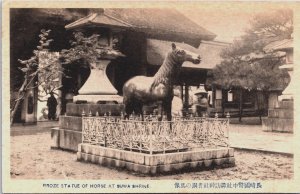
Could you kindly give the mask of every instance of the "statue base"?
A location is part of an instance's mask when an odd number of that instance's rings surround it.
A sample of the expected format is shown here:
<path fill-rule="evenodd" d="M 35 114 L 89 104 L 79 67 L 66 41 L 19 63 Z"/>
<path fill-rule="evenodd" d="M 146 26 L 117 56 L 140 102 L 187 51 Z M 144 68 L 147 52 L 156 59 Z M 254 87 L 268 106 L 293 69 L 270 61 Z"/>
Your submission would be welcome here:
<path fill-rule="evenodd" d="M 66 109 L 66 115 L 59 116 L 59 127 L 53 128 L 51 130 L 51 138 L 52 142 L 51 149 L 59 149 L 77 152 L 78 144 L 82 143 L 82 114 L 94 116 L 98 115 L 101 116 L 110 114 L 113 116 L 120 116 L 122 111 L 124 113 L 124 104 L 96 104 L 88 103 L 82 104 L 68 103 Z"/>
<path fill-rule="evenodd" d="M 234 149 L 226 147 L 210 149 L 195 149 L 184 152 L 180 152 L 160 154 L 148 154 L 115 149 L 82 143 L 78 145 L 77 160 L 83 162 L 97 164 L 103 166 L 111 167 L 119 169 L 125 169 L 131 171 L 137 172 L 137 173 L 154 175 L 163 173 L 181 173 L 184 171 L 196 171 L 209 170 L 215 168 L 226 168 L 235 166 Z"/>
<path fill-rule="evenodd" d="M 279 102 L 279 107 L 273 109 L 269 109 L 268 112 L 268 116 L 267 118 L 263 118 L 262 121 L 263 131 L 276 132 L 284 132 L 293 133 L 294 123 L 294 118 L 293 113 L 294 115 L 293 103 L 294 105 L 293 100 L 285 100 Z"/>

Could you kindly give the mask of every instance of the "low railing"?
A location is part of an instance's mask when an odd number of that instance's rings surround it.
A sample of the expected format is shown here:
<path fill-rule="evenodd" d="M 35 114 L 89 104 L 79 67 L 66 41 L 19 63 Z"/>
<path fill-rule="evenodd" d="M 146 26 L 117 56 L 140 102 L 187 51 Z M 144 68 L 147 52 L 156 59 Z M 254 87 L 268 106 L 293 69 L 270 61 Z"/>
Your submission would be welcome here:
<path fill-rule="evenodd" d="M 225 147 L 229 146 L 228 141 L 229 118 L 205 118 L 201 117 L 181 118 L 175 118 L 171 121 L 158 121 L 157 117 L 149 115 L 144 117 L 144 121 L 139 117 L 132 117 L 128 120 L 124 120 L 119 117 L 106 116 L 86 117 L 82 117 L 82 137 L 83 143 L 86 143 L 106 147 L 125 150 L 142 152 L 151 154 L 171 152 L 186 151 L 195 148 L 206 148 Z"/>

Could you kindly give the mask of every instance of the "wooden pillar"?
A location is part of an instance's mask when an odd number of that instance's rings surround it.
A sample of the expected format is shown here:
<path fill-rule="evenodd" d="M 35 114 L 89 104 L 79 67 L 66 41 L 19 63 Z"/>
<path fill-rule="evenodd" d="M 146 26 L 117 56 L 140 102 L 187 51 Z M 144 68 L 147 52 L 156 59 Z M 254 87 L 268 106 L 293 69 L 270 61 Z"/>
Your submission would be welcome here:
<path fill-rule="evenodd" d="M 188 91 L 189 87 L 186 83 L 185 85 L 185 101 L 184 99 L 185 104 L 185 108 L 186 112 L 188 112 L 189 100 L 189 89 Z"/>
<path fill-rule="evenodd" d="M 212 107 L 215 108 L 216 92 L 215 87 L 216 86 L 212 85 Z"/>
<path fill-rule="evenodd" d="M 184 97 L 183 88 L 183 84 L 180 85 L 180 89 L 181 95 L 180 93 L 181 97 L 180 95 L 182 102 L 184 102 Z"/>

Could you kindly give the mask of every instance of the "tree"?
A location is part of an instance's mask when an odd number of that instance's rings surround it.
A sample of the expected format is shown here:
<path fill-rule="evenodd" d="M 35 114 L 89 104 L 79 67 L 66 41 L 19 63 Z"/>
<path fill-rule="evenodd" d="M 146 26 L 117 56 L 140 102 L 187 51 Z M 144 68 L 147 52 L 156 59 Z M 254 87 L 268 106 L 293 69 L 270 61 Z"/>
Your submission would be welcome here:
<path fill-rule="evenodd" d="M 66 76 L 63 72 L 63 67 L 62 69 L 59 63 L 59 53 L 57 52 L 51 52 L 44 50 L 46 51 L 43 51 L 39 52 L 39 66 L 41 70 L 38 73 L 38 79 L 37 83 L 39 95 L 38 93 L 38 100 L 41 101 L 45 101 L 43 98 L 48 95 L 52 93 L 58 95 L 57 91 L 63 86 L 60 83 L 61 76 Z"/>
<path fill-rule="evenodd" d="M 85 35 L 81 32 L 75 32 L 77 33 L 73 33 L 75 39 L 70 41 L 71 47 L 70 49 L 63 49 L 60 54 L 60 61 L 64 64 L 71 64 L 76 61 L 82 60 L 87 64 L 93 68 L 94 63 L 99 59 L 104 57 L 123 56 L 120 52 L 110 47 L 105 46 L 101 45 L 100 40 L 99 42 L 100 35 L 98 34 L 94 34 L 88 37 L 84 36 Z"/>
<path fill-rule="evenodd" d="M 291 10 L 277 10 L 272 12 L 259 14 L 253 17 L 250 22 L 250 27 L 240 39 L 234 41 L 234 43 L 222 51 L 221 56 L 223 59 L 220 65 L 217 65 L 213 71 L 214 79 L 213 83 L 221 86 L 226 89 L 238 88 L 240 93 L 239 116 L 239 120 L 241 121 L 243 109 L 242 107 L 243 91 L 244 89 L 251 90 L 262 91 L 264 95 L 265 99 L 267 99 L 268 91 L 272 88 L 277 87 L 281 88 L 286 86 L 285 79 L 288 75 L 287 72 L 278 68 L 283 62 L 283 56 L 277 53 L 264 53 L 264 47 L 274 41 L 282 40 L 286 38 L 290 38 L 293 31 L 293 15 Z"/>
<path fill-rule="evenodd" d="M 63 72 L 58 69 L 57 64 L 50 60 L 43 66 L 39 66 L 39 58 L 42 53 L 48 52 L 48 48 L 50 44 L 53 40 L 48 38 L 49 34 L 51 30 L 46 30 L 42 29 L 40 35 L 39 34 L 40 40 L 37 49 L 33 51 L 33 56 L 26 60 L 18 60 L 21 65 L 19 68 L 23 73 L 24 77 L 23 78 L 23 82 L 18 92 L 16 100 L 12 103 L 10 119 L 11 125 L 13 124 L 14 118 L 17 110 L 21 102 L 24 98 L 28 90 L 36 88 L 39 86 L 44 90 L 53 91 L 57 90 L 54 86 L 54 79 L 51 79 L 52 78 L 58 74 L 56 73 Z M 49 77 L 50 79 L 44 79 L 44 77 Z M 38 79 L 38 75 L 40 75 L 40 80 Z"/>

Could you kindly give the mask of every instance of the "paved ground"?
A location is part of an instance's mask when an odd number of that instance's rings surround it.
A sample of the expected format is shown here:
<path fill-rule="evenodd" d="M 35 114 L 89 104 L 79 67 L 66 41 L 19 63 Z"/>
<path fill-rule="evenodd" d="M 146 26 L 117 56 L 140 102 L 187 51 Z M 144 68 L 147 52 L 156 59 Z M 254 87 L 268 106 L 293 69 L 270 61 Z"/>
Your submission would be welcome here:
<path fill-rule="evenodd" d="M 11 137 L 11 177 L 14 179 L 79 179 L 86 180 L 90 179 L 119 180 L 132 179 L 147 180 L 151 179 L 158 180 L 180 180 L 184 179 L 189 180 L 273 180 L 292 179 L 294 175 L 293 166 L 293 158 L 280 154 L 274 154 L 258 152 L 251 152 L 239 150 L 235 151 L 236 166 L 231 168 L 209 170 L 211 171 L 191 172 L 162 176 L 147 176 L 130 172 L 103 167 L 93 164 L 84 163 L 76 161 L 76 154 L 74 153 L 58 150 L 50 150 L 51 141 L 50 136 L 50 130 L 44 131 L 46 132 L 26 135 L 17 135 Z"/>
<path fill-rule="evenodd" d="M 268 132 L 262 132 L 262 125 L 248 125 L 234 124 L 230 124 L 229 141 L 231 146 L 236 148 L 240 148 L 254 150 L 258 150 L 278 153 L 293 154 L 293 134 L 288 133 Z"/>
<path fill-rule="evenodd" d="M 55 127 L 59 125 L 58 121 L 42 121 L 35 124 L 29 124 L 25 125 L 21 124 L 15 124 L 11 127 L 11 131 L 10 132 L 11 136 L 24 135 L 28 135 L 35 134 L 41 132 L 47 132 L 51 130 L 51 128 Z"/>

